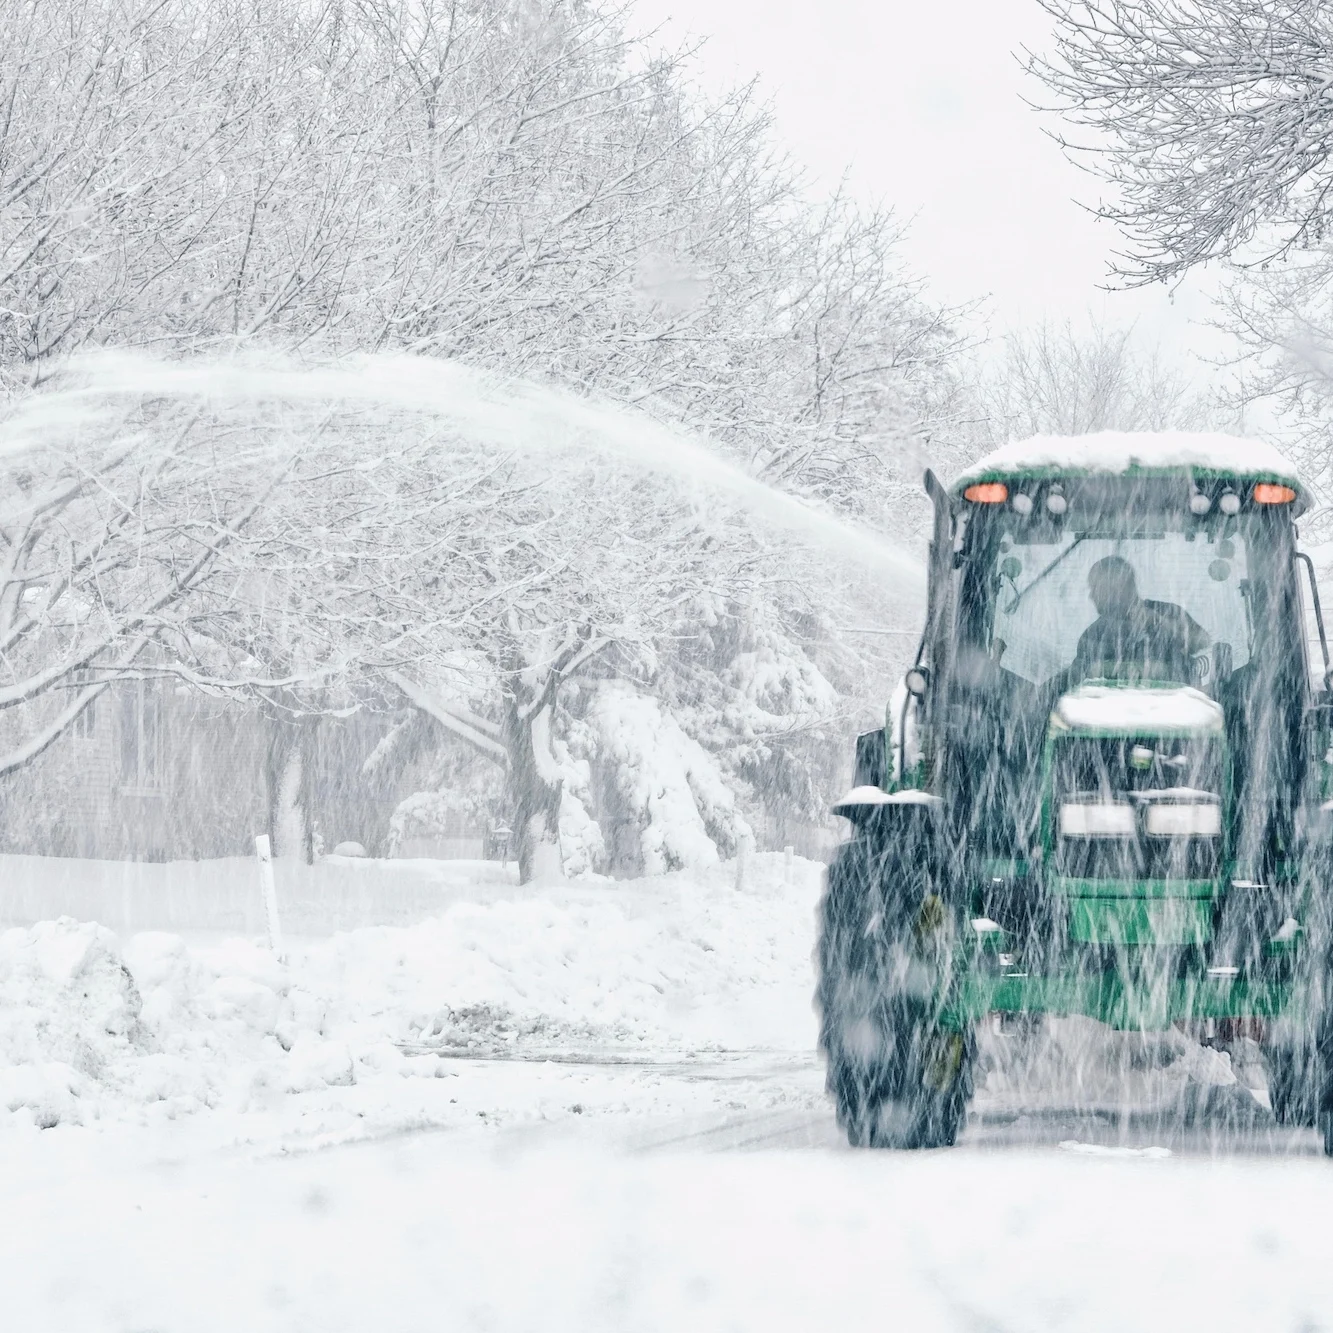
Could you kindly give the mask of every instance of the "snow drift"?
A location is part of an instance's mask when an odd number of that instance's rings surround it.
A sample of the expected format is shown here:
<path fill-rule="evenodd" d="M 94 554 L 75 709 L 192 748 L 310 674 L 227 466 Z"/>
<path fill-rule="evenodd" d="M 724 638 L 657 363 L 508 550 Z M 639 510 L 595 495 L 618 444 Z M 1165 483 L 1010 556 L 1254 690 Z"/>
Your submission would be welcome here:
<path fill-rule="evenodd" d="M 375 1080 L 440 1074 L 443 1053 L 626 1047 L 642 1051 L 759 1046 L 803 1050 L 812 1046 L 810 945 L 820 866 L 807 862 L 771 855 L 756 857 L 747 892 L 735 892 L 733 867 L 616 884 L 530 891 L 514 887 L 496 901 L 460 901 L 413 927 L 367 927 L 294 945 L 285 965 L 258 942 L 242 939 L 191 945 L 177 933 L 144 931 L 122 942 L 103 926 L 66 917 L 0 934 L 0 1109 L 40 1127 L 110 1118 L 172 1118 L 212 1106 L 248 1111 L 287 1095 Z"/>

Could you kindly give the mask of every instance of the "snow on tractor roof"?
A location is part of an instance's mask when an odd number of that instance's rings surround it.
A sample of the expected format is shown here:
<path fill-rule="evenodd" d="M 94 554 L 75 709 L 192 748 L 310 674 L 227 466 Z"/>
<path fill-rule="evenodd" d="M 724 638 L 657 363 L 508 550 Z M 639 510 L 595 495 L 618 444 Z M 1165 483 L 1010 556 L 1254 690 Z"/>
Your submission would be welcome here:
<path fill-rule="evenodd" d="M 1220 705 L 1199 690 L 1189 687 L 1128 687 L 1085 684 L 1059 698 L 1052 716 L 1055 728 L 1085 733 L 1123 735 L 1140 731 L 1153 734 L 1184 734 L 1223 731 L 1223 713 Z"/>
<path fill-rule="evenodd" d="M 958 490 L 977 481 L 1003 479 L 1013 476 L 1089 473 L 1111 475 L 1163 472 L 1182 468 L 1285 482 L 1302 489 L 1295 466 L 1276 449 L 1265 442 L 1218 433 L 1166 431 L 1162 432 L 1101 432 L 1078 436 L 1038 436 L 1003 446 L 973 463 L 954 479 L 952 489 Z"/>

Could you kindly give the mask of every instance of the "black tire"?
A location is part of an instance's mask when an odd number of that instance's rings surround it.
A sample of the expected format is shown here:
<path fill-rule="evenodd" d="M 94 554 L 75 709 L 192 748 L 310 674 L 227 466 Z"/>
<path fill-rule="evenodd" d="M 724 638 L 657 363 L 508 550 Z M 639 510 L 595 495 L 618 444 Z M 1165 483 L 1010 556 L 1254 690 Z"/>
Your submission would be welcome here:
<path fill-rule="evenodd" d="M 1318 1086 L 1312 1053 L 1304 1049 L 1284 1046 L 1271 1046 L 1263 1050 L 1268 1075 L 1267 1082 L 1269 1098 L 1274 1117 L 1279 1124 L 1296 1127 L 1315 1127 L 1317 1118 Z"/>
<path fill-rule="evenodd" d="M 971 1093 L 975 1043 L 972 1031 L 956 1032 L 938 1025 L 932 1004 L 947 949 L 947 914 L 939 898 L 930 892 L 926 864 L 909 836 L 897 842 L 863 836 L 845 848 L 830 867 L 820 914 L 816 1003 L 820 1016 L 820 1048 L 826 1062 L 826 1084 L 839 1122 L 852 1146 L 913 1149 L 953 1146 L 963 1125 Z"/>
<path fill-rule="evenodd" d="M 1318 1127 L 1321 1132 L 1324 1155 L 1333 1158 L 1333 1112 L 1321 1112 L 1318 1117 Z"/>

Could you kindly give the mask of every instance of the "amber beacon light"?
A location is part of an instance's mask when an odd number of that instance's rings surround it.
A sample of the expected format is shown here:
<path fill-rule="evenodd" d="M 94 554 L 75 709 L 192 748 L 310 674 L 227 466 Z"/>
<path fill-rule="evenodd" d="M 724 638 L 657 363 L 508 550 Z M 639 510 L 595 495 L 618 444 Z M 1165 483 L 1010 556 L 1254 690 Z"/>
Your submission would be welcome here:
<path fill-rule="evenodd" d="M 1296 492 L 1292 487 L 1280 484 L 1260 482 L 1253 487 L 1253 498 L 1256 503 L 1269 505 L 1290 503 L 1296 499 Z"/>
<path fill-rule="evenodd" d="M 988 482 L 971 485 L 964 490 L 964 498 L 968 501 L 976 503 L 989 504 L 1004 503 L 1008 497 L 1008 488 L 1006 484 L 999 482 Z"/>

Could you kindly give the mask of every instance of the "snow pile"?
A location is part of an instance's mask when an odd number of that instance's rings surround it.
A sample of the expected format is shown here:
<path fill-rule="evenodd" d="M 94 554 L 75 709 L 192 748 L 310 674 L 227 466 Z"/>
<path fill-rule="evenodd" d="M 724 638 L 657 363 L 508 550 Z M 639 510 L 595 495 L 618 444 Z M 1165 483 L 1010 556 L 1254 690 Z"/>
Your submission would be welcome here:
<path fill-rule="evenodd" d="M 122 961 L 114 934 L 97 925 L 64 918 L 26 930 L 14 929 L 0 934 L 0 1106 L 43 1127 L 81 1117 L 79 1105 L 98 1081 L 117 1069 L 134 1049 L 139 1034 L 140 996 L 134 980 Z"/>
<path fill-rule="evenodd" d="M 0 934 L 0 1108 L 38 1126 L 116 1118 L 173 1119 L 209 1106 L 249 1112 L 292 1094 L 446 1072 L 440 1055 L 623 1047 L 645 1052 L 759 1046 L 808 1051 L 813 1043 L 810 953 L 821 866 L 765 855 L 755 858 L 747 892 L 737 893 L 732 868 L 603 886 L 573 886 L 485 902 L 461 902 L 414 927 L 360 929 L 296 947 L 285 964 L 256 942 L 235 939 L 197 948 L 171 932 L 146 932 L 121 943 L 100 925 L 66 918 Z"/>
<path fill-rule="evenodd" d="M 1113 1031 L 1089 1018 L 1048 1016 L 1040 1027 L 1003 1035 L 990 1028 L 981 1034 L 982 1075 L 975 1108 L 984 1112 L 1021 1114 L 1053 1109 L 1119 1115 L 1129 1107 L 1137 1117 L 1165 1117 L 1189 1124 L 1200 1119 L 1250 1122 L 1267 1118 L 1269 1109 L 1263 1061 L 1257 1043 L 1241 1038 L 1225 1050 L 1204 1046 L 1178 1029 L 1156 1032 Z"/>
<path fill-rule="evenodd" d="M 0 1108 L 37 1127 L 90 1122 L 151 1109 L 152 1116 L 170 1119 L 207 1107 L 226 1106 L 245 1111 L 265 1097 L 353 1082 L 352 1056 L 346 1044 L 325 1037 L 326 1006 L 264 948 L 238 939 L 209 950 L 191 950 L 180 937 L 159 931 L 136 935 L 122 950 L 114 934 L 99 925 L 63 918 L 0 935 Z M 373 1063 L 378 1057 L 373 1043 L 363 1043 L 362 1057 Z"/>
<path fill-rule="evenodd" d="M 682 874 L 601 889 L 561 891 L 487 906 L 465 905 L 411 930 L 357 931 L 308 952 L 301 965 L 302 981 L 328 1005 L 338 1024 L 368 1039 L 377 1033 L 449 1045 L 564 1041 L 630 1043 L 665 1049 L 693 1044 L 808 1048 L 814 1034 L 810 1008 L 814 902 L 819 891 L 819 866 L 800 861 L 796 884 L 784 885 L 781 857 L 766 856 L 758 872 L 758 893 L 736 894 L 726 870 L 707 878 Z"/>

